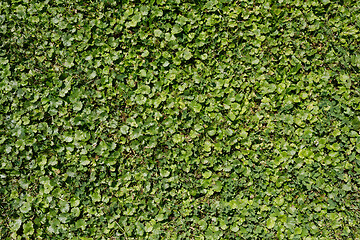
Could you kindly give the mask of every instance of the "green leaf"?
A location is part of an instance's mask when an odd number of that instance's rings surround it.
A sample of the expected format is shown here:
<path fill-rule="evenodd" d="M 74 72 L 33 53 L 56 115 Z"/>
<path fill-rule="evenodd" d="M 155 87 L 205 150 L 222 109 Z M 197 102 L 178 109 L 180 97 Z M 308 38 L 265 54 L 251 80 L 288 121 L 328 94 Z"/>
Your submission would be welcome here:
<path fill-rule="evenodd" d="M 22 222 L 21 218 L 20 218 L 13 220 L 10 224 L 10 230 L 13 232 L 17 232 L 20 228 L 22 224 Z"/>
<path fill-rule="evenodd" d="M 307 155 L 307 150 L 305 149 L 301 149 L 298 154 L 300 158 L 304 158 L 307 157 L 308 153 Z"/>
<path fill-rule="evenodd" d="M 61 212 L 63 213 L 67 213 L 69 211 L 70 207 L 68 203 L 69 202 L 64 201 L 60 201 L 59 207 Z"/>
<path fill-rule="evenodd" d="M 194 101 L 193 101 L 189 104 L 190 106 L 194 111 L 194 112 L 198 113 L 200 112 L 202 108 L 201 104 L 198 103 Z"/>
<path fill-rule="evenodd" d="M 160 29 L 155 29 L 154 32 L 155 37 L 161 37 L 163 33 Z"/>
<path fill-rule="evenodd" d="M 236 119 L 236 115 L 232 112 L 230 111 L 228 114 L 229 117 L 231 121 L 234 121 Z"/>
<path fill-rule="evenodd" d="M 163 214 L 159 214 L 155 217 L 156 221 L 160 222 L 164 220 L 165 219 L 165 215 Z"/>
<path fill-rule="evenodd" d="M 153 231 L 153 227 L 154 223 L 152 222 L 147 222 L 145 225 L 145 229 L 144 227 L 145 232 L 149 232 L 148 233 Z"/>
<path fill-rule="evenodd" d="M 44 187 L 44 192 L 45 194 L 49 194 L 53 189 L 54 187 L 51 185 L 50 180 L 47 180 L 43 183 Z"/>
<path fill-rule="evenodd" d="M 228 227 L 228 226 L 225 220 L 221 219 L 220 218 L 219 225 L 220 223 L 220 227 L 222 230 L 226 230 Z"/>
<path fill-rule="evenodd" d="M 210 178 L 212 174 L 212 172 L 211 171 L 207 171 L 202 174 L 205 179 Z"/>
<path fill-rule="evenodd" d="M 120 127 L 120 132 L 125 135 L 128 134 L 129 128 L 127 125 L 124 125 Z"/>
<path fill-rule="evenodd" d="M 164 169 L 162 169 L 161 168 L 160 173 L 161 176 L 166 178 L 167 177 L 170 175 L 170 172 Z"/>
<path fill-rule="evenodd" d="M 173 137 L 174 144 L 175 143 L 180 143 L 184 141 L 184 136 L 180 134 L 175 134 Z"/>
<path fill-rule="evenodd" d="M 274 201 L 277 206 L 282 206 L 284 203 L 284 198 L 281 196 L 280 196 L 276 198 L 275 199 Z"/>
<path fill-rule="evenodd" d="M 256 65 L 260 62 L 258 58 L 255 58 L 252 62 L 253 65 Z"/>
<path fill-rule="evenodd" d="M 5 65 L 10 61 L 8 59 L 1 57 L 0 58 L 0 65 Z"/>
<path fill-rule="evenodd" d="M 85 166 L 89 164 L 90 164 L 90 162 L 88 158 L 84 157 L 82 157 L 80 163 L 81 165 Z"/>
<path fill-rule="evenodd" d="M 359 129 L 360 131 L 360 116 L 357 116 L 353 118 L 351 122 L 354 129 L 358 131 Z"/>
<path fill-rule="evenodd" d="M 221 192 L 222 188 L 223 188 L 223 184 L 219 181 L 217 181 L 213 188 L 215 192 Z"/>
<path fill-rule="evenodd" d="M 185 49 L 185 51 L 183 53 L 183 58 L 186 60 L 188 60 L 192 58 L 192 54 L 189 49 Z"/>
<path fill-rule="evenodd" d="M 201 221 L 200 219 L 198 223 L 200 227 L 200 230 L 206 230 L 208 226 L 207 222 L 203 219 L 201 219 Z"/>
<path fill-rule="evenodd" d="M 23 232 L 26 236 L 30 236 L 34 234 L 34 230 L 32 221 L 27 221 L 23 226 Z"/>
<path fill-rule="evenodd" d="M 142 15 L 148 15 L 149 9 L 149 7 L 148 6 L 144 6 L 144 5 L 140 7 L 140 11 Z"/>
<path fill-rule="evenodd" d="M 270 229 L 274 228 L 277 218 L 272 216 L 271 217 L 270 216 L 266 222 L 266 225 L 268 229 Z"/>
<path fill-rule="evenodd" d="M 73 197 L 70 201 L 71 207 L 75 207 L 79 206 L 80 202 L 80 199 L 79 199 L 75 197 Z"/>
<path fill-rule="evenodd" d="M 342 187 L 343 190 L 346 191 L 351 191 L 352 190 L 351 185 L 350 183 L 346 183 L 348 184 L 344 184 Z"/>
<path fill-rule="evenodd" d="M 83 103 L 79 101 L 75 103 L 74 102 L 73 110 L 77 112 L 81 110 L 83 106 Z"/>
<path fill-rule="evenodd" d="M 66 133 L 62 136 L 64 137 L 64 141 L 67 142 L 72 142 L 73 141 L 73 137 L 70 133 Z"/>
<path fill-rule="evenodd" d="M 83 231 L 85 229 L 86 225 L 86 223 L 84 219 L 80 219 L 75 222 L 75 227 L 79 229 L 80 227 Z"/>
<path fill-rule="evenodd" d="M 297 227 L 296 229 L 295 227 L 294 233 L 297 235 L 301 235 L 302 231 L 303 230 L 299 227 Z"/>
<path fill-rule="evenodd" d="M 230 228 L 231 231 L 234 232 L 238 232 L 239 231 L 239 227 L 237 223 L 234 223 Z"/>
<path fill-rule="evenodd" d="M 206 141 L 204 144 L 204 150 L 208 152 L 211 151 L 212 145 L 213 144 L 209 141 Z"/>
<path fill-rule="evenodd" d="M 175 24 L 172 29 L 171 33 L 173 34 L 177 34 L 181 32 L 182 32 L 183 29 L 182 29 L 180 25 L 176 24 Z"/>
<path fill-rule="evenodd" d="M 28 213 L 31 209 L 31 203 L 29 202 L 24 202 L 21 208 L 20 209 L 21 212 L 24 213 Z"/>
<path fill-rule="evenodd" d="M 96 191 L 92 193 L 91 192 L 91 196 L 92 200 L 94 203 L 102 201 L 101 200 L 101 195 L 99 191 Z"/>

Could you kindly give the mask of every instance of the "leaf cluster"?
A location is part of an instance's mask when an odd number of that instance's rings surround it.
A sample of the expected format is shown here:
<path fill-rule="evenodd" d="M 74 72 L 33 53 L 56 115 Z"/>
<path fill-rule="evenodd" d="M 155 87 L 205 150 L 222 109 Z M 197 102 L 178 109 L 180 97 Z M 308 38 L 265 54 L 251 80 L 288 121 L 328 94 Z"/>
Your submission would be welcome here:
<path fill-rule="evenodd" d="M 360 135 L 360 49 L 360 2 L 353 0 L 336 1 L 322 0 L 237 0 L 182 1 L 178 0 L 124 1 L 107 0 L 81 1 L 48 0 L 44 1 L 0 1 L 0 239 L 358 239 L 360 235 Z"/>

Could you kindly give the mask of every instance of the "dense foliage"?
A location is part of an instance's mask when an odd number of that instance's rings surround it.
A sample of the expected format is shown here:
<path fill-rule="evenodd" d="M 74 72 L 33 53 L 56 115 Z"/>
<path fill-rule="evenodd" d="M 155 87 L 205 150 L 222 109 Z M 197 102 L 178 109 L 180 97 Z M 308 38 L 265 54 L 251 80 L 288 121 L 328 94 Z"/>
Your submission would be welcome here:
<path fill-rule="evenodd" d="M 178 0 L 124 1 L 104 0 L 100 1 L 60 0 L 49 1 L 20 0 L 0 2 L 0 239 L 296 239 L 360 239 L 360 211 L 360 99 L 359 84 L 360 52 L 359 47 L 360 1 L 352 0 L 237 0 L 182 1 Z"/>

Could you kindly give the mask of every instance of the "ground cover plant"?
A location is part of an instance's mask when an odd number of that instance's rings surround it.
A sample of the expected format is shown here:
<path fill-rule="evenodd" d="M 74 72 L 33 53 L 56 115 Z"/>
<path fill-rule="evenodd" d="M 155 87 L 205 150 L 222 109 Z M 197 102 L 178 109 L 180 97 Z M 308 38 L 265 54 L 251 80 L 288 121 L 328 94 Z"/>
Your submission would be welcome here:
<path fill-rule="evenodd" d="M 359 81 L 360 53 L 359 49 L 360 1 L 352 0 L 219 0 L 199 1 L 161 0 L 141 1 L 20 0 L 16 1 L 0 1 L 0 239 L 360 239 L 359 189 L 360 185 L 360 102 Z"/>

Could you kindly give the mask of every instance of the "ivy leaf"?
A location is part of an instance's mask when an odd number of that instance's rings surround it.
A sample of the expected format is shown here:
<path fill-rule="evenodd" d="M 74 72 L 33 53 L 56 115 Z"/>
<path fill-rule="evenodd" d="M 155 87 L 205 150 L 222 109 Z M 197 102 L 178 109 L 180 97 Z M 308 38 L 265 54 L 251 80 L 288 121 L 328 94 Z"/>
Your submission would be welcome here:
<path fill-rule="evenodd" d="M 350 183 L 346 183 L 348 184 L 344 184 L 342 187 L 343 190 L 346 191 L 351 191 L 351 187 Z"/>
<path fill-rule="evenodd" d="M 186 60 L 190 60 L 192 58 L 192 54 L 189 49 L 185 49 L 185 51 L 183 53 L 183 58 Z"/>
<path fill-rule="evenodd" d="M 32 221 L 27 221 L 23 226 L 23 232 L 26 236 L 30 236 L 34 234 L 34 230 Z"/>
<path fill-rule="evenodd" d="M 53 189 L 54 187 L 51 185 L 50 180 L 46 180 L 43 184 L 44 184 L 44 192 L 45 194 L 49 194 Z"/>
<path fill-rule="evenodd" d="M 211 177 L 212 173 L 211 171 L 207 171 L 202 174 L 205 179 L 207 179 Z"/>
<path fill-rule="evenodd" d="M 208 152 L 211 151 L 212 145 L 213 144 L 209 141 L 206 141 L 204 144 L 204 150 Z"/>
<path fill-rule="evenodd" d="M 190 107 L 197 113 L 199 113 L 201 111 L 202 107 L 202 105 L 194 101 L 193 101 L 190 103 Z"/>
<path fill-rule="evenodd" d="M 72 142 L 73 141 L 73 137 L 68 133 L 67 132 L 64 136 L 64 141 L 67 142 Z"/>
<path fill-rule="evenodd" d="M 180 134 L 175 134 L 173 137 L 174 144 L 175 143 L 180 143 L 184 141 L 184 136 Z"/>
<path fill-rule="evenodd" d="M 351 122 L 352 122 L 352 125 L 354 129 L 358 131 L 359 129 L 360 131 L 360 116 L 357 116 L 353 118 Z"/>
<path fill-rule="evenodd" d="M 261 61 L 257 58 L 255 58 L 252 62 L 253 65 L 256 65 Z"/>
<path fill-rule="evenodd" d="M 79 228 L 77 229 L 82 228 L 80 229 L 84 230 L 86 226 L 86 223 L 84 219 L 80 219 L 76 221 L 75 224 L 76 228 Z"/>
<path fill-rule="evenodd" d="M 149 221 L 151 222 L 147 222 L 145 225 L 145 229 L 144 227 L 145 232 L 149 232 L 148 233 L 153 231 L 153 227 L 154 223 L 153 221 Z"/>
<path fill-rule="evenodd" d="M 161 168 L 160 173 L 161 176 L 166 178 L 167 177 L 170 175 L 170 172 L 164 169 L 162 169 Z"/>
<path fill-rule="evenodd" d="M 77 101 L 79 102 L 74 103 L 73 110 L 77 112 L 81 110 L 83 106 L 83 103 L 81 101 Z"/>
<path fill-rule="evenodd" d="M 161 37 L 163 33 L 160 29 L 155 29 L 154 32 L 155 37 Z"/>
<path fill-rule="evenodd" d="M 70 209 L 70 207 L 68 203 L 69 202 L 64 201 L 60 201 L 59 208 L 60 206 L 60 211 L 63 213 L 67 213 Z"/>
<path fill-rule="evenodd" d="M 22 222 L 21 218 L 20 218 L 13 220 L 10 224 L 10 230 L 13 232 L 17 232 L 20 228 L 22 224 Z"/>
<path fill-rule="evenodd" d="M 266 225 L 268 229 L 272 229 L 275 225 L 276 221 L 277 218 L 272 216 L 270 217 L 269 217 L 266 223 Z"/>
<path fill-rule="evenodd" d="M 200 227 L 201 230 L 206 230 L 206 229 L 208 226 L 207 222 L 203 219 L 201 219 L 198 223 Z"/>
<path fill-rule="evenodd" d="M 303 230 L 299 227 L 297 227 L 296 229 L 295 227 L 294 233 L 297 235 L 301 235 L 302 231 Z"/>
<path fill-rule="evenodd" d="M 148 6 L 144 6 L 144 5 L 140 7 L 140 11 L 142 15 L 148 15 L 149 9 L 149 7 Z"/>
<path fill-rule="evenodd" d="M 128 134 L 129 128 L 127 125 L 124 125 L 120 127 L 120 132 L 125 135 Z"/>
<path fill-rule="evenodd" d="M 21 212 L 24 213 L 28 213 L 31 209 L 31 203 L 29 202 L 24 202 L 21 208 L 20 209 Z"/>
<path fill-rule="evenodd" d="M 101 200 L 101 195 L 99 191 L 96 191 L 92 193 L 91 196 L 92 200 L 94 203 L 102 201 Z"/>

